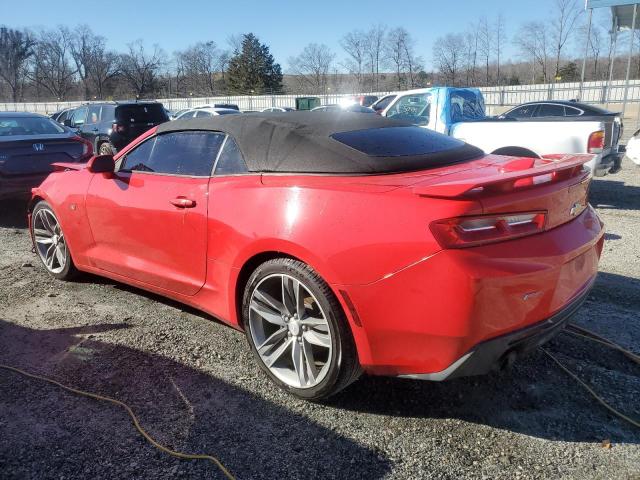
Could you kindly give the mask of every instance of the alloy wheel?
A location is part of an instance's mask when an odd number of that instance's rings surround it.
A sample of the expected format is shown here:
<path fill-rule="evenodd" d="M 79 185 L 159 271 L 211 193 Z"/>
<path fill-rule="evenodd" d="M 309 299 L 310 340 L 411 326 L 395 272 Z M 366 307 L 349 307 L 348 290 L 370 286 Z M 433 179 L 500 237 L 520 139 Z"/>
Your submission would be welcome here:
<path fill-rule="evenodd" d="M 261 280 L 252 291 L 249 307 L 250 334 L 259 356 L 263 363 L 276 377 L 289 386 L 297 388 L 310 388 L 316 386 L 325 378 L 330 366 L 332 355 L 332 337 L 327 318 L 319 303 L 308 287 L 294 277 L 284 274 L 272 274 Z"/>
<path fill-rule="evenodd" d="M 33 233 L 37 252 L 45 266 L 52 273 L 58 274 L 64 270 L 67 260 L 67 248 L 64 236 L 57 219 L 51 210 L 43 208 L 37 211 L 33 219 Z"/>

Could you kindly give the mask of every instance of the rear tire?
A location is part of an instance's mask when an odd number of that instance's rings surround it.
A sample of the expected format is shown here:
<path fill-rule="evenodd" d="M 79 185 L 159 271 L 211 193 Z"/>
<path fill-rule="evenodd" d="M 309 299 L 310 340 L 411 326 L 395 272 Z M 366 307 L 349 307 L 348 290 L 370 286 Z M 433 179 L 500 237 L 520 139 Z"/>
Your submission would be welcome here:
<path fill-rule="evenodd" d="M 31 235 L 34 242 L 36 252 L 42 263 L 49 274 L 54 277 L 61 280 L 69 280 L 76 276 L 78 272 L 73 262 L 67 243 L 56 215 L 50 205 L 45 201 L 40 201 L 35 206 L 32 212 L 31 219 Z"/>
<path fill-rule="evenodd" d="M 325 281 L 305 263 L 288 258 L 276 258 L 260 265 L 249 278 L 244 291 L 242 307 L 242 317 L 248 342 L 259 365 L 276 385 L 295 396 L 312 401 L 326 398 L 340 391 L 358 378 L 362 371 L 358 361 L 354 342 L 344 313 L 337 299 Z"/>

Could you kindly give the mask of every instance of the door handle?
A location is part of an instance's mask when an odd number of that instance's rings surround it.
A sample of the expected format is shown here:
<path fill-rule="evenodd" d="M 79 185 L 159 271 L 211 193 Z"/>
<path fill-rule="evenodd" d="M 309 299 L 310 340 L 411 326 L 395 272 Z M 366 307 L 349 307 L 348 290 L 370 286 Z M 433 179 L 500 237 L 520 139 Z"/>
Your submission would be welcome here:
<path fill-rule="evenodd" d="M 98 128 L 95 128 L 91 131 L 96 132 L 100 131 L 99 130 Z"/>
<path fill-rule="evenodd" d="M 175 206 L 179 208 L 192 208 L 196 206 L 196 202 L 194 200 L 183 197 L 177 197 L 177 198 L 170 200 L 170 203 Z"/>

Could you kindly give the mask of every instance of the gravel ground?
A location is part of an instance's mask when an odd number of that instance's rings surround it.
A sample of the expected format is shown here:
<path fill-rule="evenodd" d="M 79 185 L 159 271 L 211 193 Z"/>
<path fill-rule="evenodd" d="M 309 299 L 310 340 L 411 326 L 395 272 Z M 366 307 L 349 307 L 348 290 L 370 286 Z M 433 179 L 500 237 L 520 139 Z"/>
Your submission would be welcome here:
<path fill-rule="evenodd" d="M 239 478 L 438 478 L 513 478 L 640 479 L 640 432 L 609 414 L 539 351 L 520 361 L 511 370 L 484 377 L 433 383 L 385 378 L 365 377 L 325 404 L 314 404 L 294 399 L 274 388 L 254 363 L 243 335 L 196 311 L 136 289 L 88 275 L 71 284 L 49 279 L 31 250 L 21 203 L 3 202 L 0 211 L 0 362 L 37 372 L 84 389 L 109 395 L 130 403 L 149 432 L 174 449 L 215 454 Z M 123 409 L 69 394 L 53 386 L 0 369 L 0 477 L 6 479 L 223 478 L 214 466 L 204 461 L 180 461 L 155 450 L 137 434 Z M 607 226 L 607 236 L 599 280 L 576 322 L 637 351 L 640 343 L 640 170 L 626 160 L 622 172 L 593 182 L 592 199 Z M 640 369 L 615 351 L 562 334 L 547 347 L 620 410 L 640 419 Z"/>

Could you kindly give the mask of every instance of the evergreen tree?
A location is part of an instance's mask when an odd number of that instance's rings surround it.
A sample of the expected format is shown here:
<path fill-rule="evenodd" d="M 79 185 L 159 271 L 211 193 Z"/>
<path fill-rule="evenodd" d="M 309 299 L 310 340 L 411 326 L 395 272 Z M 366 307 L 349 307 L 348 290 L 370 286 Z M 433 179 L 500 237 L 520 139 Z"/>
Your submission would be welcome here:
<path fill-rule="evenodd" d="M 253 33 L 243 35 L 241 49 L 235 53 L 231 59 L 227 70 L 229 87 L 235 93 L 267 93 L 281 90 L 283 77 L 280 65 L 274 61 L 267 45 L 261 44 L 258 38 Z"/>

